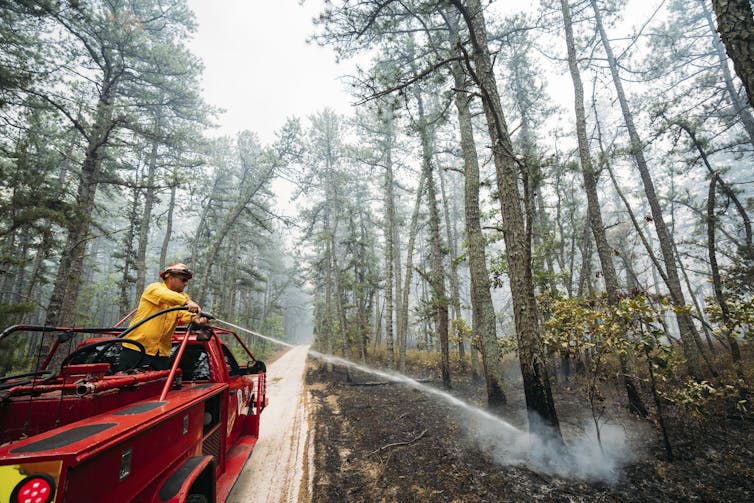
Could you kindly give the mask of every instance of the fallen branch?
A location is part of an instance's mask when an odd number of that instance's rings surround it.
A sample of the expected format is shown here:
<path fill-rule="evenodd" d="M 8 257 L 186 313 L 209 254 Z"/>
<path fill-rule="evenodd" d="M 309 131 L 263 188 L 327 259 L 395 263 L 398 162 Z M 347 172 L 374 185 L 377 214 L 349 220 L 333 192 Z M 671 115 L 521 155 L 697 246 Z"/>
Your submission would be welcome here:
<path fill-rule="evenodd" d="M 422 438 L 426 434 L 428 430 L 426 429 L 413 439 L 408 441 L 392 443 L 384 446 L 369 453 L 368 456 L 381 452 L 385 450 L 393 447 L 410 445 L 416 442 Z"/>

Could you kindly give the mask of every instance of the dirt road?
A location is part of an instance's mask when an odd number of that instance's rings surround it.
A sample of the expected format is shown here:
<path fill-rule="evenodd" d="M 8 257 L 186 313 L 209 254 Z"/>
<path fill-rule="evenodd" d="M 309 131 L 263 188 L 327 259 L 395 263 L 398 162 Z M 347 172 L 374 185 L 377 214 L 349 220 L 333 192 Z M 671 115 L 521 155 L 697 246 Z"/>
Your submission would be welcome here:
<path fill-rule="evenodd" d="M 228 498 L 227 503 L 279 502 L 283 503 L 308 501 L 308 497 L 305 454 L 308 435 L 308 416 L 306 398 L 304 391 L 304 371 L 309 346 L 296 346 L 267 367 L 269 406 L 262 412 L 259 439 L 250 458 Z"/>

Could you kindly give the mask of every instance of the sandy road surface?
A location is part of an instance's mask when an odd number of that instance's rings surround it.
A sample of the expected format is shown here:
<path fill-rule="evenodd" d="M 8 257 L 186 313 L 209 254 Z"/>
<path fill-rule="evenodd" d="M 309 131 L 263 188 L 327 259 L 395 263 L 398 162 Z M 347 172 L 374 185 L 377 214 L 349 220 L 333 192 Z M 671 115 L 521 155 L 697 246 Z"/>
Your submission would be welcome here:
<path fill-rule="evenodd" d="M 254 502 L 281 503 L 308 501 L 307 477 L 304 477 L 306 462 L 305 457 L 308 428 L 308 417 L 303 382 L 308 346 L 296 346 L 267 367 L 269 406 L 262 412 L 259 439 L 237 482 L 226 501 L 230 503 L 250 503 Z"/>

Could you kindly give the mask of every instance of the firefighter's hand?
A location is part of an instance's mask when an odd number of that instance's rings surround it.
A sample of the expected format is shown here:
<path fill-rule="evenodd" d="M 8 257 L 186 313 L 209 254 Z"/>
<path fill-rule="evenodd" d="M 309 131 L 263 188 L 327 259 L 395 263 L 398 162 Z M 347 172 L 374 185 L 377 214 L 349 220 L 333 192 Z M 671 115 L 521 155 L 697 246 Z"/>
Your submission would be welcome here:
<path fill-rule="evenodd" d="M 208 325 L 209 321 L 206 317 L 202 316 L 196 316 L 192 318 L 191 323 L 192 323 L 199 326 L 203 326 Z"/>
<path fill-rule="evenodd" d="M 186 304 L 186 308 L 187 307 L 189 312 L 196 313 L 200 313 L 201 309 L 199 305 L 191 300 L 188 300 Z"/>

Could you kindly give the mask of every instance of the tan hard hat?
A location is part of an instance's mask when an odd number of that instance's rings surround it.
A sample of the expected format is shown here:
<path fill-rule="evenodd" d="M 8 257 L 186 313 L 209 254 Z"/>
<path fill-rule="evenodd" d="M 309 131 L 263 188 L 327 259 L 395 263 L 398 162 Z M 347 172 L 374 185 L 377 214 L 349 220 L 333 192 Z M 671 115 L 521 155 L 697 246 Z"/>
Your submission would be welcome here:
<path fill-rule="evenodd" d="M 189 279 L 193 278 L 193 273 L 185 264 L 181 263 L 175 263 L 166 267 L 164 271 L 159 274 L 160 278 L 164 279 L 170 275 L 178 275 L 183 276 Z"/>

